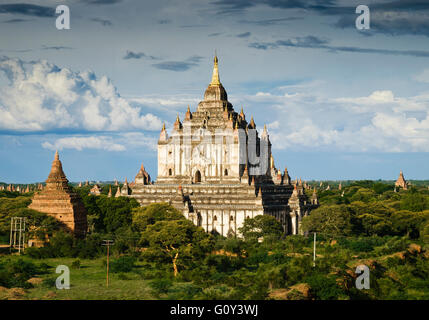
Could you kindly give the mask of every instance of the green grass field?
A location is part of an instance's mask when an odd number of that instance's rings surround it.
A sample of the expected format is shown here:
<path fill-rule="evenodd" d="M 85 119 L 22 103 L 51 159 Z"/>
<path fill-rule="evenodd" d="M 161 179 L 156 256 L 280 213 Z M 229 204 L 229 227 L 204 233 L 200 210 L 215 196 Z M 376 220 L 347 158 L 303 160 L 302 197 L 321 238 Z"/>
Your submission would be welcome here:
<path fill-rule="evenodd" d="M 12 298 L 23 299 L 42 299 L 53 300 L 57 299 L 64 300 L 70 299 L 75 300 L 80 299 L 84 300 L 101 299 L 105 300 L 114 299 L 160 299 L 151 295 L 151 290 L 148 285 L 149 281 L 144 279 L 137 273 L 141 265 L 136 264 L 135 272 L 130 272 L 125 274 L 117 273 L 110 273 L 109 277 L 110 279 L 109 287 L 106 286 L 106 268 L 103 264 L 104 259 L 101 258 L 93 260 L 81 260 L 81 265 L 79 269 L 72 268 L 72 263 L 77 259 L 65 258 L 54 258 L 56 259 L 31 260 L 36 264 L 45 263 L 49 265 L 48 273 L 36 276 L 45 282 L 34 284 L 34 288 L 21 290 L 21 293 L 25 292 L 25 294 L 12 297 L 8 290 L 0 290 L 0 299 L 8 299 Z M 55 279 L 61 274 L 56 274 L 55 270 L 58 265 L 65 265 L 69 267 L 70 271 L 70 289 L 57 290 L 55 284 Z M 15 255 L 12 259 L 17 259 Z"/>

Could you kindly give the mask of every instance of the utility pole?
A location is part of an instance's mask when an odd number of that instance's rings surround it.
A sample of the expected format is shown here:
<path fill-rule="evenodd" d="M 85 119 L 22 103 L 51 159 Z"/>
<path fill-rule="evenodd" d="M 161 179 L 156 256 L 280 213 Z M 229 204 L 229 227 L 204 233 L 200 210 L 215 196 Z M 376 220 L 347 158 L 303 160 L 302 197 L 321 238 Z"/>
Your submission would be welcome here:
<path fill-rule="evenodd" d="M 314 240 L 313 255 L 313 267 L 315 267 L 316 255 L 316 232 L 314 232 Z"/>
<path fill-rule="evenodd" d="M 26 222 L 26 218 L 24 217 L 11 217 L 10 243 L 10 249 L 11 251 L 13 247 L 18 249 L 18 253 L 20 254 L 22 248 L 22 252 L 24 252 L 25 246 L 25 242 Z"/>
<path fill-rule="evenodd" d="M 109 250 L 110 246 L 114 244 L 113 240 L 103 240 L 103 246 L 107 246 L 107 269 L 106 284 L 107 288 L 109 285 Z"/>

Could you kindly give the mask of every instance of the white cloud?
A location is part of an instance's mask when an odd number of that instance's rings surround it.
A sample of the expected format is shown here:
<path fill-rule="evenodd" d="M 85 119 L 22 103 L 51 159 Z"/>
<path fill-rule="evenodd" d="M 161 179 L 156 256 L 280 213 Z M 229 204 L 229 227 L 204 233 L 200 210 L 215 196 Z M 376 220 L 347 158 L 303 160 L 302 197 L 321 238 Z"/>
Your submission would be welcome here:
<path fill-rule="evenodd" d="M 117 152 L 118 151 L 123 151 L 135 148 L 140 149 L 143 147 L 153 151 L 157 151 L 157 137 L 146 135 L 140 132 L 127 132 L 125 133 L 107 135 L 83 135 L 67 136 L 59 138 L 53 137 L 42 143 L 42 148 L 53 150 L 74 149 L 80 151 L 87 149 L 93 149 Z"/>
<path fill-rule="evenodd" d="M 269 132 L 272 143 L 274 149 L 281 149 L 305 151 L 310 150 L 332 151 L 337 150 L 357 152 L 429 152 L 429 95 L 425 93 L 412 97 L 396 97 L 391 90 L 380 90 L 363 97 L 324 98 L 315 94 L 305 93 L 274 94 L 270 92 L 266 93 L 258 92 L 256 95 L 241 97 L 251 109 L 256 108 L 262 109 L 273 121 L 268 124 Z"/>
<path fill-rule="evenodd" d="M 74 72 L 66 68 L 61 68 L 46 61 L 27 62 L 17 59 L 2 57 L 0 61 L 0 71 L 3 71 L 9 81 L 9 85 L 0 88 L 0 129 L 4 130 L 25 131 L 51 131 L 61 129 L 77 129 L 83 131 L 114 131 L 147 130 L 157 130 L 161 128 L 162 122 L 158 117 L 152 114 L 143 114 L 140 106 L 131 106 L 128 101 L 119 95 L 111 81 L 106 77 L 97 78 L 93 72 Z"/>
<path fill-rule="evenodd" d="M 112 138 L 104 136 L 91 137 L 77 136 L 68 137 L 57 139 L 54 143 L 48 142 L 43 142 L 41 147 L 48 149 L 53 150 L 74 149 L 80 151 L 84 149 L 96 149 L 110 151 L 123 151 L 127 149 L 123 145 L 116 143 L 114 143 Z"/>
<path fill-rule="evenodd" d="M 157 149 L 157 144 L 158 140 L 157 137 L 149 136 L 144 134 L 140 132 L 129 132 L 121 134 L 122 140 L 131 147 L 144 147 L 148 148 L 152 151 L 156 151 Z"/>
<path fill-rule="evenodd" d="M 134 97 L 130 97 L 127 99 L 134 107 L 134 105 L 156 110 L 158 112 L 170 113 L 174 112 L 175 115 L 177 112 L 181 113 L 185 113 L 189 104 L 191 108 L 191 112 L 196 110 L 193 110 L 201 99 L 200 95 L 197 96 L 193 95 L 164 95 L 160 96 L 152 95 L 144 95 L 146 96 Z"/>

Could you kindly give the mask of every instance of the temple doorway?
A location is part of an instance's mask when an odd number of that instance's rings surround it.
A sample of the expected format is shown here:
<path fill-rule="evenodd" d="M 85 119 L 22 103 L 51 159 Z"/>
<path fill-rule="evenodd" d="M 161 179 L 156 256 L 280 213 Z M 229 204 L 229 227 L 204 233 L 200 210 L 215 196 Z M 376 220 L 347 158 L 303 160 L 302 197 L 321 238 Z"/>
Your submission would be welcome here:
<path fill-rule="evenodd" d="M 197 170 L 195 174 L 195 178 L 194 179 L 195 183 L 201 183 L 201 174 L 199 170 Z"/>

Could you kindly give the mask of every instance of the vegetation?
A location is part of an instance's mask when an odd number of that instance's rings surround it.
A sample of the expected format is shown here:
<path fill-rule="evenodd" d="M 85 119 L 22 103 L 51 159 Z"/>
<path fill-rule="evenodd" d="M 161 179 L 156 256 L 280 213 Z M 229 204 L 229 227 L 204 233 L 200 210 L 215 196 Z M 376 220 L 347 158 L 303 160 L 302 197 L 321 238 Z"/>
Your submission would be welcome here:
<path fill-rule="evenodd" d="M 429 206 L 429 190 L 422 187 L 414 187 L 407 191 L 393 192 L 393 185 L 369 181 L 349 183 L 343 190 L 326 190 L 319 193 L 320 207 L 302 221 L 304 235 L 317 232 L 317 258 L 313 266 L 313 238 L 303 235 L 283 236 L 280 224 L 273 217 L 261 216 L 246 220 L 240 231 L 244 238 L 226 238 L 207 233 L 184 218 L 181 213 L 166 203 L 154 204 L 141 208 L 133 199 L 89 196 L 85 188 L 78 188 L 91 219 L 89 235 L 84 239 L 76 239 L 61 230 L 60 226 L 47 216 L 25 208 L 29 203 L 29 196 L 0 196 L 0 234 L 5 238 L 8 234 L 10 217 L 14 215 L 26 215 L 43 235 L 48 234 L 49 240 L 43 248 L 27 248 L 22 257 L 6 254 L 0 256 L 0 298 L 75 299 L 317 299 L 325 300 L 340 299 L 429 299 Z M 56 290 L 55 285 L 55 267 L 60 264 L 70 266 L 71 290 Z M 370 290 L 356 290 L 356 267 L 362 264 L 370 267 Z M 115 242 L 111 249 L 110 265 L 111 275 L 109 288 L 105 288 L 106 264 L 106 248 L 101 245 L 103 239 L 111 239 Z"/>

